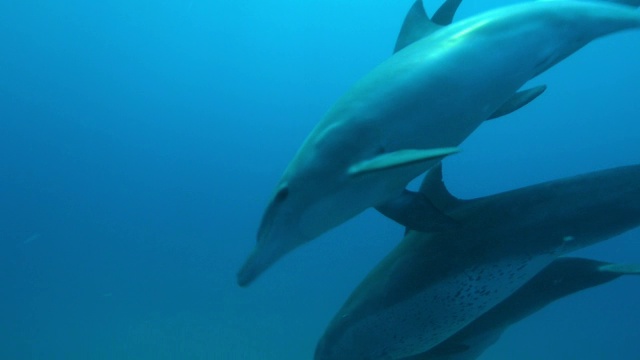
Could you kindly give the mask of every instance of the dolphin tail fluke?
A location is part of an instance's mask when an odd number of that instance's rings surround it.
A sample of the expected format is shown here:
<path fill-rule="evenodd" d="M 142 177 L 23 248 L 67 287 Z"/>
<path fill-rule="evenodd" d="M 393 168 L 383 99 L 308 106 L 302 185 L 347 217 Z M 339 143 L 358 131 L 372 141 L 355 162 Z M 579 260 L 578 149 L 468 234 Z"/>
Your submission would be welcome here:
<path fill-rule="evenodd" d="M 523 107 L 535 99 L 540 95 L 547 89 L 546 85 L 541 85 L 525 90 L 519 91 L 516 93 L 486 120 L 491 120 L 508 114 L 517 110 Z"/>

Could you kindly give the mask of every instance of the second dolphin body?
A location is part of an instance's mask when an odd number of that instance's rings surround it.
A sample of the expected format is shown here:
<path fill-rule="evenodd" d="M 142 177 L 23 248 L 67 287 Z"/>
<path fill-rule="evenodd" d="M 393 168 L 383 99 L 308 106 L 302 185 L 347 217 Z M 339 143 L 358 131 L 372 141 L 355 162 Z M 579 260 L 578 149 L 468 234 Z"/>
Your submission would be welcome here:
<path fill-rule="evenodd" d="M 457 200 L 444 187 L 439 166 L 429 172 L 420 190 L 439 210 L 459 223 L 459 228 L 451 231 L 428 233 L 409 231 L 401 243 L 372 270 L 337 313 L 316 348 L 316 360 L 354 360 L 397 359 L 425 352 L 451 336 L 508 297 L 559 256 L 607 239 L 640 225 L 640 165 L 612 169 L 545 183 L 472 200 Z"/>

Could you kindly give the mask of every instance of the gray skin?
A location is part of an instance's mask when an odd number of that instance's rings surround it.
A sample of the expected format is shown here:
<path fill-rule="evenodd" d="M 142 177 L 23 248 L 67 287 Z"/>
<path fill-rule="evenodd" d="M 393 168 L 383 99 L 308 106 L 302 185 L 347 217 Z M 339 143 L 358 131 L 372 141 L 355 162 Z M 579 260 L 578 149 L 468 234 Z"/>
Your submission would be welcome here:
<path fill-rule="evenodd" d="M 521 86 L 595 39 L 616 32 L 640 26 L 640 13 L 625 6 L 591 2 L 566 0 L 529 2 L 489 11 L 442 28 L 402 49 L 382 63 L 359 81 L 332 107 L 309 135 L 283 174 L 264 213 L 254 249 L 238 273 L 237 281 L 240 286 L 248 285 L 285 254 L 341 224 L 370 207 L 375 207 L 401 224 L 415 228 L 415 224 L 405 221 L 404 203 L 416 203 L 405 187 L 413 179 L 428 170 L 444 157 L 456 152 L 457 146 L 483 122 L 511 100 Z M 432 220 L 421 230 L 450 228 L 451 220 L 432 211 Z"/>
<path fill-rule="evenodd" d="M 640 165 L 612 169 L 545 183 L 472 200 L 458 200 L 449 194 L 441 180 L 441 168 L 436 166 L 425 179 L 419 192 L 437 208 L 458 223 L 458 228 L 450 231 L 427 233 L 408 231 L 401 243 L 375 267 L 354 291 L 332 321 L 317 346 L 315 360 L 397 359 L 425 352 L 448 338 L 508 297 L 559 256 L 610 238 L 640 225 Z"/>
<path fill-rule="evenodd" d="M 557 259 L 505 300 L 490 310 L 449 338 L 428 351 L 418 355 L 407 357 L 402 360 L 475 360 L 489 347 L 496 342 L 504 331 L 510 326 L 531 315 L 557 300 L 583 290 L 610 282 L 624 275 L 640 275 L 640 265 L 621 265 L 580 258 L 562 258 Z"/>

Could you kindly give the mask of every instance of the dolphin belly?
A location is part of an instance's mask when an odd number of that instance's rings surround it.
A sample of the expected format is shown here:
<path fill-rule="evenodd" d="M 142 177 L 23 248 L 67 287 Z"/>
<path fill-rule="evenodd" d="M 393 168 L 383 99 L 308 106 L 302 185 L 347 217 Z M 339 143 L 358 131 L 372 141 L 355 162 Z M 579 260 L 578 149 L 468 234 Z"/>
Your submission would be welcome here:
<path fill-rule="evenodd" d="M 350 314 L 340 314 L 346 322 L 339 339 L 328 333 L 321 340 L 316 351 L 316 360 L 369 360 L 407 357 L 426 351 L 445 340 L 507 297 L 553 261 L 554 256 L 549 254 L 533 257 L 526 256 L 507 258 L 465 269 L 457 274 L 441 280 L 410 297 L 383 310 L 374 312 L 348 325 Z"/>

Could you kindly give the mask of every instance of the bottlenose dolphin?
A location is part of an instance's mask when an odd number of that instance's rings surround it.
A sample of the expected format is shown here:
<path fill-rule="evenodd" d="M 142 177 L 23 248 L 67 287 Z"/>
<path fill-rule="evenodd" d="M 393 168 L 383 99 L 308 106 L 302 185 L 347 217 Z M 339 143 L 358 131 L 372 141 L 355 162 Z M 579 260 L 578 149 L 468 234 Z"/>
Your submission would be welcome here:
<path fill-rule="evenodd" d="M 266 209 L 259 227 L 256 246 L 237 275 L 239 285 L 246 286 L 286 253 L 350 219 L 369 207 L 375 207 L 385 215 L 405 226 L 424 231 L 454 228 L 457 224 L 414 193 L 405 190 L 407 183 L 430 168 L 443 158 L 458 151 L 457 146 L 482 123 L 514 97 L 521 86 L 596 38 L 619 31 L 640 26 L 640 14 L 627 6 L 594 2 L 565 0 L 561 1 L 538 1 L 499 8 L 444 27 L 400 50 L 365 76 L 337 101 L 306 139 L 283 174 Z M 411 211 L 405 209 L 418 209 L 429 214 L 431 221 L 414 224 Z"/>
<path fill-rule="evenodd" d="M 640 225 L 640 164 L 607 170 L 545 183 L 472 200 L 457 200 L 447 191 L 441 179 L 441 166 L 436 166 L 425 177 L 420 192 L 440 210 L 460 224 L 456 230 L 428 233 L 408 231 L 401 243 L 372 270 L 350 296 L 331 322 L 316 349 L 316 360 L 397 359 L 425 352 L 448 338 L 508 297 L 559 256 L 612 237 Z"/>
<path fill-rule="evenodd" d="M 473 360 L 480 356 L 486 349 L 497 341 L 501 335 L 508 327 L 533 314 L 556 300 L 586 289 L 606 283 L 625 275 L 640 275 L 640 265 L 613 264 L 588 259 L 563 257 L 557 259 L 505 300 L 478 318 L 451 337 L 424 353 L 401 359 L 405 360 Z"/>

